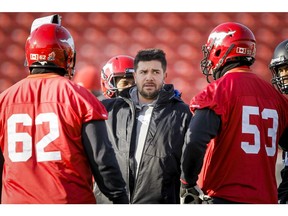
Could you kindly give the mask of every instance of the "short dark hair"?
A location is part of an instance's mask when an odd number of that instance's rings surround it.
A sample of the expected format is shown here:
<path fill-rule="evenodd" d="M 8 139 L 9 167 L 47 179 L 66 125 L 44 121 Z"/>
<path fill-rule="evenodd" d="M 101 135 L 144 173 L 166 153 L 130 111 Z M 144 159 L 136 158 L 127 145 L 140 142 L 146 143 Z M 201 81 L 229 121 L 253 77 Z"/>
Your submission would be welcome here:
<path fill-rule="evenodd" d="M 149 49 L 145 49 L 138 51 L 138 52 L 134 60 L 134 70 L 136 71 L 138 67 L 138 63 L 141 61 L 149 61 L 156 60 L 160 61 L 164 72 L 166 72 L 167 63 L 166 56 L 165 52 L 163 50 L 155 48 L 151 48 Z"/>

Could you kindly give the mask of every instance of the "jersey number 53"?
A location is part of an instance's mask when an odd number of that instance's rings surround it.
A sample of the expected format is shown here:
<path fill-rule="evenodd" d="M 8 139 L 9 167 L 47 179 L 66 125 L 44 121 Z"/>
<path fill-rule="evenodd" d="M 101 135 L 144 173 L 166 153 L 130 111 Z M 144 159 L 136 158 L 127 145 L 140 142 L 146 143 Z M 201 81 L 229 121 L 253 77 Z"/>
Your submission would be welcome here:
<path fill-rule="evenodd" d="M 243 106 L 242 115 L 242 133 L 250 134 L 254 135 L 254 143 L 251 143 L 242 141 L 241 143 L 241 147 L 246 153 L 251 154 L 258 154 L 260 150 L 260 131 L 257 125 L 254 125 L 250 123 L 250 117 L 251 115 L 255 115 L 264 120 L 272 119 L 272 128 L 268 128 L 267 134 L 271 139 L 271 144 L 265 143 L 265 149 L 268 156 L 274 156 L 276 152 L 276 141 L 278 126 L 278 114 L 276 110 L 272 109 L 267 109 L 265 108 L 260 114 L 259 107 L 253 106 Z"/>

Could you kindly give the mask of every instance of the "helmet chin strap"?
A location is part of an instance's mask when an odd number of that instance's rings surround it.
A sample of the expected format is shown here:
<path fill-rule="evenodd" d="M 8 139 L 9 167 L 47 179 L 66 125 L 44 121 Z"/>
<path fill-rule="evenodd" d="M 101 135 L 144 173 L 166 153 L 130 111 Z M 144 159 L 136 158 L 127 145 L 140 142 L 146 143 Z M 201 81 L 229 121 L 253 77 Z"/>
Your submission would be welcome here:
<path fill-rule="evenodd" d="M 69 74 L 66 74 L 65 77 L 66 77 L 70 80 L 72 80 L 72 78 L 73 76 Z"/>
<path fill-rule="evenodd" d="M 224 61 L 233 48 L 234 48 L 235 44 L 231 44 L 231 45 L 223 56 L 219 61 L 216 66 L 212 71 L 213 71 L 213 79 L 215 80 L 219 78 L 220 76 L 217 78 L 217 76 L 216 75 L 220 73 L 218 72 L 222 65 Z"/>

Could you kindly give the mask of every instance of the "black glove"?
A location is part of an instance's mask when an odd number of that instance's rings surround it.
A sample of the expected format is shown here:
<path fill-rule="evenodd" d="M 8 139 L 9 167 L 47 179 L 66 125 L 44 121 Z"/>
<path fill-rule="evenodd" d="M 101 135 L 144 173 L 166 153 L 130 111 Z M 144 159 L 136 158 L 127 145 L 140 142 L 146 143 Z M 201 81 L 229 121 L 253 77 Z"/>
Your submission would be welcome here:
<path fill-rule="evenodd" d="M 278 200 L 278 204 L 288 204 L 288 200 L 284 201 L 286 200 Z"/>
<path fill-rule="evenodd" d="M 209 196 L 205 195 L 204 194 L 202 190 L 200 189 L 198 185 L 193 186 L 195 187 L 185 188 L 186 187 L 182 184 L 181 183 L 180 194 L 180 203 L 183 204 L 209 204 L 211 203 L 211 199 Z"/>

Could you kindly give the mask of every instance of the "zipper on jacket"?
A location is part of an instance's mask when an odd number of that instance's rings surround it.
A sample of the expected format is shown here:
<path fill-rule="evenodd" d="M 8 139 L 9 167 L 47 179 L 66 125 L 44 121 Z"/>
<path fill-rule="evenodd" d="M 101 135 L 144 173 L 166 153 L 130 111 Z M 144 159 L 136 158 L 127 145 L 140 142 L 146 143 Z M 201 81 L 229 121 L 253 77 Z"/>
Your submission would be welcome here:
<path fill-rule="evenodd" d="M 134 198 L 136 189 L 138 188 L 137 185 L 138 187 L 137 181 L 138 183 L 138 174 L 140 170 L 141 168 L 142 170 L 142 166 L 143 154 L 146 150 L 147 148 L 147 137 L 150 127 L 152 121 L 151 121 L 154 115 L 155 107 L 156 109 L 157 104 L 155 104 L 151 113 L 151 115 L 147 131 L 145 139 L 143 148 L 141 156 L 139 163 L 138 169 L 135 177 L 134 184 L 134 189 L 130 199 L 131 203 L 133 203 L 132 201 Z M 136 118 L 135 119 L 136 121 Z M 135 155 L 134 156 L 135 158 Z"/>

